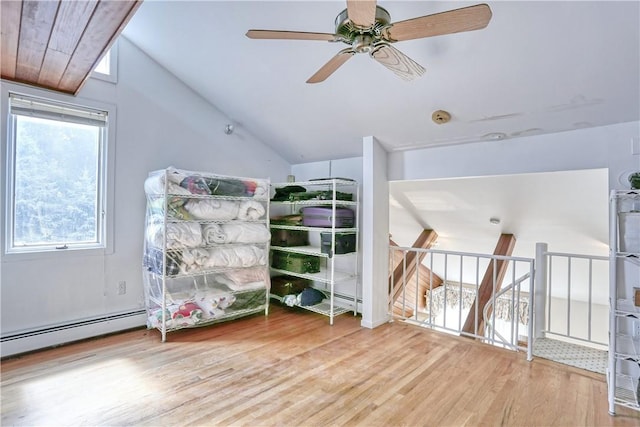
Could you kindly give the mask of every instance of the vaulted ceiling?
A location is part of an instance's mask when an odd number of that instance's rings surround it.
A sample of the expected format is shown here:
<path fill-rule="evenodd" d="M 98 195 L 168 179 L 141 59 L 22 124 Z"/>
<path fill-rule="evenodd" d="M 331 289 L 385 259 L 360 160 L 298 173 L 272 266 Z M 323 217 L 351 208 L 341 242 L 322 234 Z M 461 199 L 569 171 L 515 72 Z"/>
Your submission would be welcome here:
<path fill-rule="evenodd" d="M 264 141 L 293 164 L 361 155 L 363 136 L 374 135 L 389 151 L 504 138 L 505 143 L 514 138 L 640 120 L 640 1 L 488 1 L 492 16 L 484 29 L 397 42 L 393 46 L 426 69 L 425 75 L 407 82 L 365 54 L 356 54 L 321 83 L 309 84 L 305 81 L 348 44 L 323 40 L 257 40 L 246 37 L 248 29 L 263 29 L 334 33 L 334 20 L 347 7 L 344 0 L 306 1 L 145 1 L 122 33 L 142 50 L 230 117 L 230 121 Z M 395 22 L 474 5 L 482 2 L 462 1 L 378 1 Z M 438 125 L 431 120 L 435 110 L 447 110 L 451 115 L 451 122 Z"/>

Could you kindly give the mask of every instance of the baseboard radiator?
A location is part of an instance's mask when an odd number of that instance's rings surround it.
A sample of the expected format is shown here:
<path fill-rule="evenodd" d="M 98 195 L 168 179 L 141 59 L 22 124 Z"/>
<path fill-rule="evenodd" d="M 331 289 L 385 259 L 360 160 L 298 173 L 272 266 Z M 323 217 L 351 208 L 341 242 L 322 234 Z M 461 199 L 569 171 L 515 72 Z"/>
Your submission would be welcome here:
<path fill-rule="evenodd" d="M 12 333 L 3 334 L 0 338 L 0 357 L 6 357 L 68 343 L 146 325 L 146 310 L 136 310 L 92 318 L 51 326 Z"/>

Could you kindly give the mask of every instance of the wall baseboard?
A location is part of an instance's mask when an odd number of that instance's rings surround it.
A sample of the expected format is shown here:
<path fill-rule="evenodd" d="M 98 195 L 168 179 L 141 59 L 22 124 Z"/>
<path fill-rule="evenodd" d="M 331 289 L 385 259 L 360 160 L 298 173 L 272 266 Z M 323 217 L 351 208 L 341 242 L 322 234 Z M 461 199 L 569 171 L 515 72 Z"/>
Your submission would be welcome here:
<path fill-rule="evenodd" d="M 379 319 L 372 321 L 361 321 L 361 326 L 365 328 L 373 329 L 382 325 L 389 322 L 390 319 L 387 315 L 387 317 L 380 319 Z"/>
<path fill-rule="evenodd" d="M 73 322 L 43 328 L 13 333 L 5 334 L 0 337 L 0 357 L 5 357 L 64 344 L 80 340 L 138 327 L 145 326 L 147 318 L 145 310 L 137 310 Z"/>

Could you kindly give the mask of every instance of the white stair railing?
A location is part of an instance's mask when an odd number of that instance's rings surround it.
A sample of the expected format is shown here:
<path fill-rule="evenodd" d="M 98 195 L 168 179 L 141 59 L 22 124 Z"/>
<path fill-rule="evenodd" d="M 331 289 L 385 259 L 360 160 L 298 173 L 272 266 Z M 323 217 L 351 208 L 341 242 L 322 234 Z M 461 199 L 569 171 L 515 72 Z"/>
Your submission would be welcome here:
<path fill-rule="evenodd" d="M 402 271 L 400 283 L 389 282 L 389 313 L 392 319 L 398 319 L 440 331 L 473 338 L 514 350 L 527 351 L 528 359 L 532 359 L 531 350 L 533 307 L 532 281 L 534 276 L 534 259 L 527 258 L 404 247 L 390 246 L 390 256 L 389 260 L 391 269 L 399 267 Z M 501 312 L 511 313 L 511 333 L 501 334 L 496 341 L 496 310 L 493 310 L 492 320 L 484 325 L 490 325 L 490 337 L 481 332 L 481 324 L 484 320 L 482 308 L 473 303 L 476 299 L 483 274 L 493 262 L 493 281 L 488 285 L 493 287 L 493 295 L 489 302 L 490 307 L 499 307 Z M 500 287 L 495 267 L 498 261 L 503 261 L 508 265 L 506 277 L 512 277 L 511 285 L 501 293 L 496 292 Z M 414 274 L 408 274 L 407 256 L 413 253 L 413 259 L 422 258 L 421 268 L 417 268 Z M 527 329 L 527 344 L 521 345 L 524 336 L 520 339 L 518 320 L 525 324 Z M 515 296 L 508 301 L 496 305 L 496 299 L 509 291 L 513 292 Z M 469 315 L 473 320 L 474 326 L 471 332 L 463 331 L 463 324 Z M 524 312 L 521 307 L 522 301 L 521 294 L 528 294 L 528 311 Z M 443 284 L 436 288 L 434 278 L 436 271 Z M 468 312 L 472 304 L 476 311 Z M 505 335 L 510 335 L 512 340 L 504 339 Z"/>
<path fill-rule="evenodd" d="M 536 338 L 555 338 L 577 343 L 582 343 L 598 348 L 606 349 L 608 332 L 600 326 L 608 323 L 607 298 L 600 295 L 596 299 L 594 293 L 608 292 L 609 257 L 588 255 L 552 252 L 548 251 L 545 243 L 539 243 L 537 247 L 536 263 L 538 270 L 536 277 L 535 291 L 538 301 L 536 308 L 536 321 L 534 334 Z"/>
<path fill-rule="evenodd" d="M 511 338 L 510 340 L 504 337 L 494 326 L 495 318 L 495 314 L 489 315 L 488 311 L 494 307 L 494 302 L 507 293 L 511 291 L 511 310 L 519 309 L 519 304 L 514 303 L 521 300 L 520 291 L 520 286 L 523 282 L 531 277 L 530 273 L 528 272 L 508 285 L 503 287 L 495 295 L 485 306 L 483 310 L 483 315 L 484 321 L 487 326 L 487 336 L 492 338 L 492 344 L 496 344 L 495 337 L 498 337 L 500 344 L 506 347 L 513 347 L 512 343 L 518 336 L 518 331 L 519 325 L 517 321 L 519 312 L 514 311 L 512 312 L 511 333 Z"/>

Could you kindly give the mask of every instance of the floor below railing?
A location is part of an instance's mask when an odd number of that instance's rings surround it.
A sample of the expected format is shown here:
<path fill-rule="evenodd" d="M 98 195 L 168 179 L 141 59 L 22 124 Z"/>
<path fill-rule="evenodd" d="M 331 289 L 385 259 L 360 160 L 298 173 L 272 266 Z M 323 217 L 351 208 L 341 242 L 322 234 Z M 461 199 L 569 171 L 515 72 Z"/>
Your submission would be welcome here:
<path fill-rule="evenodd" d="M 534 340 L 533 351 L 534 357 L 538 357 L 597 373 L 604 374 L 606 373 L 608 354 L 607 350 L 601 350 L 590 347 L 550 338 L 538 338 Z"/>

